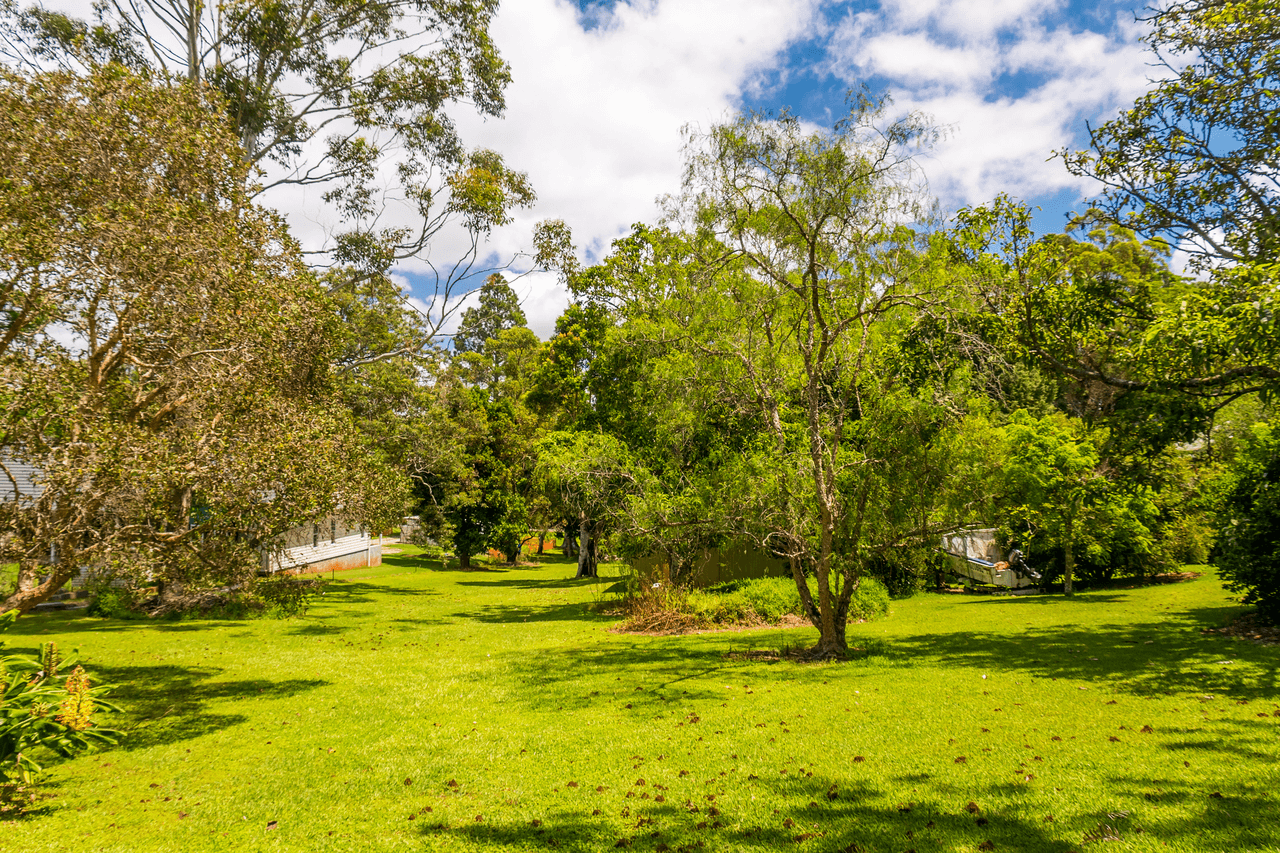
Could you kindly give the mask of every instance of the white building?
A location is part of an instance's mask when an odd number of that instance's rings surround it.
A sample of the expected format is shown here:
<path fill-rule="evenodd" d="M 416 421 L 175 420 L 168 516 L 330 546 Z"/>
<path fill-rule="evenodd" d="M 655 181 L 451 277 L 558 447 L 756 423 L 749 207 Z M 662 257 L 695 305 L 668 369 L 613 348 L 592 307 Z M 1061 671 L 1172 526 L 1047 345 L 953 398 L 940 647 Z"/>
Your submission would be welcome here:
<path fill-rule="evenodd" d="M 382 560 L 381 539 L 359 527 L 354 528 L 336 515 L 318 522 L 293 528 L 283 535 L 280 548 L 272 552 L 264 552 L 262 567 L 265 572 L 289 571 L 294 572 L 325 572 L 380 565 Z"/>

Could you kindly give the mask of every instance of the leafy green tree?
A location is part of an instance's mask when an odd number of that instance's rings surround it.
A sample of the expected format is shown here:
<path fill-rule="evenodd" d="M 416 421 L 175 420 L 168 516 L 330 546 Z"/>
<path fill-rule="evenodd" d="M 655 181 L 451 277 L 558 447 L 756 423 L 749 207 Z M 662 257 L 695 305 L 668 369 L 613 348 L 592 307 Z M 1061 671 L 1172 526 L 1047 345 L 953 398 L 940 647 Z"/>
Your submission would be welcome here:
<path fill-rule="evenodd" d="M 1174 299 L 1158 302 L 1143 320 L 1142 341 L 1125 376 L 1096 365 L 1077 365 L 1090 379 L 1117 387 L 1169 389 L 1222 401 L 1253 393 L 1274 394 L 1280 381 L 1280 338 L 1272 318 L 1280 271 L 1280 182 L 1275 165 L 1280 155 L 1280 24 L 1271 0 L 1177 0 L 1152 13 L 1147 40 L 1166 76 L 1120 116 L 1091 131 L 1091 150 L 1061 154 L 1070 172 L 1095 179 L 1106 188 L 1098 206 L 1109 220 L 1189 252 L 1205 281 Z"/>
<path fill-rule="evenodd" d="M 526 326 L 526 317 L 519 303 L 519 298 L 501 274 L 496 273 L 489 276 L 479 289 L 478 305 L 466 309 L 461 316 L 459 327 L 453 338 L 453 350 L 458 353 L 474 352 L 479 353 L 483 352 L 487 341 L 498 336 L 502 330 Z"/>
<path fill-rule="evenodd" d="M 1145 38 L 1155 55 L 1155 67 L 1166 75 L 1120 116 L 1090 131 L 1091 150 L 1061 154 L 1070 172 L 1099 180 L 1106 188 L 1101 202 L 1109 216 L 1140 233 L 1161 236 L 1195 254 L 1203 270 L 1221 264 L 1274 263 L 1280 246 L 1280 219 L 1276 218 L 1280 181 L 1274 168 L 1280 148 L 1280 136 L 1275 117 L 1280 104 L 1280 23 L 1271 0 L 1175 0 L 1154 11 L 1148 19 L 1152 29 Z"/>
<path fill-rule="evenodd" d="M 612 436 L 590 431 L 562 432 L 549 433 L 538 445 L 535 474 L 544 490 L 556 495 L 559 502 L 577 516 L 579 525 L 577 578 L 598 577 L 599 548 L 598 533 L 606 527 L 636 489 L 636 467 L 625 444 Z"/>
<path fill-rule="evenodd" d="M 56 591 L 83 566 L 129 571 L 160 581 L 167 590 L 251 579 L 278 535 L 294 526 L 340 510 L 352 520 L 380 528 L 403 512 L 404 484 L 362 441 L 330 380 L 334 321 L 323 293 L 276 216 L 250 203 L 244 190 L 247 165 L 210 92 L 163 86 L 111 65 L 88 76 L 0 74 L 0 246 L 0 311 L 7 320 L 0 344 L 0 440 L 6 457 L 39 470 L 37 491 L 0 505 L 0 559 L 20 564 L 16 587 L 0 609 L 26 611 Z"/>
<path fill-rule="evenodd" d="M 1230 589 L 1244 593 L 1243 601 L 1247 604 L 1256 604 L 1261 617 L 1271 624 L 1280 624 L 1280 432 L 1274 424 L 1260 423 L 1254 427 L 1252 436 L 1229 478 L 1230 485 L 1221 512 L 1217 564 Z"/>
<path fill-rule="evenodd" d="M 1007 449 L 1001 473 L 1003 482 L 1001 493 L 1006 515 L 1017 519 L 1011 528 L 1030 535 L 1042 529 L 1053 544 L 1062 547 L 1064 554 L 1063 582 L 1065 594 L 1073 594 L 1076 552 L 1086 528 L 1096 523 L 1095 510 L 1106 487 L 1097 471 L 1099 461 L 1096 447 L 1082 435 L 1079 424 L 1059 414 L 1037 419 L 1018 411 L 1006 429 Z"/>
<path fill-rule="evenodd" d="M 534 447 L 543 430 L 541 417 L 526 404 L 543 345 L 527 327 L 496 325 L 494 335 L 481 342 L 481 352 L 466 351 L 456 355 L 442 383 L 459 444 L 456 467 L 438 482 L 441 510 L 452 531 L 451 535 L 462 566 L 470 567 L 470 555 L 488 546 L 500 550 L 514 565 L 534 523 L 545 519 L 546 506 L 533 482 Z"/>
<path fill-rule="evenodd" d="M 931 208 L 910 155 L 913 147 L 931 139 L 934 130 L 918 116 L 883 125 L 884 103 L 855 96 L 849 114 L 829 132 L 808 132 L 795 117 L 743 116 L 693 140 L 678 214 L 697 229 L 698 264 L 684 289 L 662 306 L 694 365 L 703 395 L 750 424 L 755 441 L 730 489 L 736 519 L 765 548 L 788 559 L 805 610 L 821 634 L 812 655 L 843 656 L 849 603 L 872 556 L 914 537 L 930 536 L 936 519 L 928 507 L 907 512 L 905 502 L 918 492 L 895 487 L 893 467 L 907 419 L 920 424 L 919 447 L 931 448 L 951 419 L 923 415 L 926 399 L 902 392 L 893 376 L 880 371 L 888 347 L 915 316 L 942 303 L 946 282 L 926 234 L 907 225 L 926 221 Z M 805 577 L 808 572 L 817 583 L 816 601 Z"/>
<path fill-rule="evenodd" d="M 206 84 L 223 96 L 209 105 L 224 112 L 235 128 L 249 165 L 265 169 L 253 192 L 314 186 L 340 223 L 325 249 L 331 262 L 374 275 L 384 275 L 397 261 L 414 255 L 426 259 L 435 271 L 433 303 L 442 309 L 428 318 L 435 332 L 448 318 L 459 284 L 474 273 L 482 238 L 493 228 L 510 222 L 510 210 L 531 204 L 535 197 L 526 175 L 508 168 L 496 151 L 466 148 L 449 113 L 464 104 L 485 116 L 501 116 L 510 72 L 488 33 L 498 0 L 322 0 L 318 2 L 239 0 L 207 4 L 201 0 L 106 0 L 95 5 L 92 22 L 38 5 L 20 12 L 13 0 L 4 3 L 8 52 L 14 62 L 38 67 L 53 64 L 81 70 L 112 61 L 153 72 L 157 80 Z M 456 227 L 471 238 L 462 255 L 447 261 L 426 255 L 434 237 Z M 385 222 L 389 210 L 398 221 Z"/>

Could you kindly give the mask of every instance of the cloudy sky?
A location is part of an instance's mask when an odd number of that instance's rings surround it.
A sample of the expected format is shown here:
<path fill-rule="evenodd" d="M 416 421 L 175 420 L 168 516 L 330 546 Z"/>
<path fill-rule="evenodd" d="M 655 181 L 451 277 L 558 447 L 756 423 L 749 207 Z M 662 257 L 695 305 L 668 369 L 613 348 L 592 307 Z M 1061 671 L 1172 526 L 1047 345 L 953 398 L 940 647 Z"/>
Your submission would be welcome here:
<path fill-rule="evenodd" d="M 1007 193 L 1042 208 L 1035 221 L 1040 232 L 1061 230 L 1068 212 L 1081 206 L 1095 188 L 1067 174 L 1052 153 L 1085 143 L 1087 122 L 1104 122 L 1149 87 L 1150 59 L 1139 40 L 1145 28 L 1134 20 L 1144 0 L 600 0 L 503 0 L 491 31 L 513 74 L 504 118 L 484 120 L 460 110 L 454 115 L 468 144 L 497 149 L 511 166 L 528 173 L 539 199 L 484 246 L 487 263 L 501 264 L 515 258 L 518 273 L 536 222 L 554 217 L 569 223 L 586 262 L 599 260 L 632 223 L 657 219 L 656 197 L 679 190 L 681 127 L 708 127 L 744 109 L 772 111 L 788 108 L 811 123 L 828 126 L 844 112 L 845 92 L 863 84 L 892 95 L 896 111 L 919 110 L 947 129 L 946 138 L 921 161 L 933 192 L 948 212 Z M 299 239 L 317 249 L 331 227 L 315 189 L 309 195 L 295 187 L 264 199 L 285 213 Z M 529 274 L 514 280 L 533 329 L 546 337 L 568 296 L 549 274 Z M 433 291 L 426 263 L 413 261 L 396 270 L 403 284 L 421 300 Z M 444 265 L 462 252 L 458 234 L 443 234 L 432 245 L 431 261 Z M 46 0 L 49 5 L 86 15 L 91 0 Z"/>
<path fill-rule="evenodd" d="M 1080 206 L 1094 188 L 1066 174 L 1051 152 L 1083 143 L 1087 123 L 1105 120 L 1147 88 L 1151 70 L 1133 0 L 856 0 L 850 3 L 813 0 L 505 0 L 492 31 L 514 74 L 504 119 L 482 121 L 459 116 L 469 142 L 495 148 L 515 167 L 527 171 L 539 195 L 538 204 L 492 238 L 489 250 L 503 260 L 529 247 L 533 224 L 544 218 L 564 218 L 588 261 L 598 259 L 633 222 L 656 219 L 655 197 L 678 190 L 682 125 L 708 126 L 744 108 L 773 111 L 787 107 L 812 122 L 828 125 L 842 113 L 845 92 L 864 83 L 893 95 L 895 110 L 922 110 L 948 129 L 946 138 L 923 162 L 932 189 L 947 210 L 985 201 L 1003 191 L 1040 207 L 1038 230 L 1061 230 L 1067 212 Z M 516 282 L 534 331 L 547 335 L 567 296 L 550 277 L 529 275 Z M 405 281 L 422 288 L 419 269 L 404 268 Z"/>

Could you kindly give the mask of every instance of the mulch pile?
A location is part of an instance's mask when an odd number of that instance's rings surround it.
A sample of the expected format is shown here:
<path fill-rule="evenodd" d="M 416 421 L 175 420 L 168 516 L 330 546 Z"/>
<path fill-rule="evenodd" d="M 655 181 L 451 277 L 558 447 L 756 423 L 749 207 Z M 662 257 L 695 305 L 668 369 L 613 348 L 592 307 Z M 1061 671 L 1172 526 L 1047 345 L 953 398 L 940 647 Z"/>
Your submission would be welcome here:
<path fill-rule="evenodd" d="M 1202 629 L 1203 634 L 1219 634 L 1247 640 L 1260 645 L 1280 645 L 1280 627 L 1269 626 L 1261 624 L 1256 613 L 1250 612 L 1239 617 L 1226 627 L 1214 629 L 1210 628 Z"/>

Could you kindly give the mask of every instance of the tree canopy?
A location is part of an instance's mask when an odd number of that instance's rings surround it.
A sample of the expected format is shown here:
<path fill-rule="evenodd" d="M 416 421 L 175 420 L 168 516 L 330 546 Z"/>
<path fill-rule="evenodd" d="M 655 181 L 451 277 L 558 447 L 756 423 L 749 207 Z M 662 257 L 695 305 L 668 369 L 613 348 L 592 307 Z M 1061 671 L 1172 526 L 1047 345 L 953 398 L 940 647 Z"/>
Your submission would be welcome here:
<path fill-rule="evenodd" d="M 242 151 L 207 93 L 162 87 L 117 65 L 87 75 L 3 73 L 0 208 L 0 308 L 7 320 L 2 341 L 0 440 L 6 458 L 36 467 L 38 493 L 3 505 L 3 559 L 20 563 L 19 587 L 2 608 L 25 610 L 47 597 L 82 567 L 123 569 L 177 585 L 223 582 L 253 574 L 285 528 L 340 510 L 352 519 L 380 527 L 399 514 L 404 501 L 401 480 L 354 432 L 350 413 L 333 394 L 329 373 L 334 323 L 321 291 L 277 217 L 246 198 Z M 53 570 L 41 584 L 35 580 L 52 547 Z"/>

